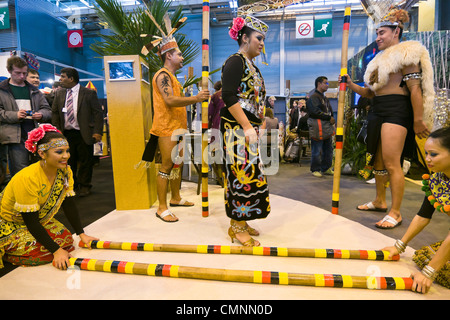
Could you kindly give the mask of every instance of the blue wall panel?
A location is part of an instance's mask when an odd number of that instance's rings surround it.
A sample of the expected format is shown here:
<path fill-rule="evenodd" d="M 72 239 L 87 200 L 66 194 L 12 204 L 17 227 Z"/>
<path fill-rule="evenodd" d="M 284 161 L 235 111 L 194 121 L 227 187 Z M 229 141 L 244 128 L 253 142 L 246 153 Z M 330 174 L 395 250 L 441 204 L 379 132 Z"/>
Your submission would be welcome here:
<path fill-rule="evenodd" d="M 333 37 L 329 38 L 301 39 L 295 39 L 295 20 L 285 20 L 284 25 L 284 52 L 280 43 L 282 24 L 277 21 L 269 21 L 269 31 L 265 39 L 268 66 L 262 64 L 260 56 L 256 59 L 256 63 L 261 70 L 265 80 L 268 95 L 283 96 L 285 83 L 283 80 L 290 80 L 291 94 L 303 94 L 310 91 L 314 85 L 314 80 L 317 76 L 325 75 L 331 80 L 337 80 L 340 69 L 343 18 L 338 14 L 333 15 Z M 43 0 L 19 0 L 17 10 L 19 16 L 20 43 L 22 51 L 30 52 L 42 57 L 79 68 L 103 76 L 103 60 L 89 48 L 90 44 L 101 39 L 97 37 L 85 37 L 85 47 L 80 49 L 71 49 L 67 47 L 67 25 L 53 16 L 49 3 Z M 228 56 L 238 51 L 238 44 L 228 36 L 228 25 L 210 27 L 210 71 L 220 68 Z M 367 45 L 367 18 L 363 16 L 352 17 L 348 56 L 351 57 Z M 202 32 L 202 19 L 201 15 L 188 16 L 188 24 L 179 31 L 201 46 Z M 194 76 L 201 76 L 201 53 L 195 61 L 184 67 L 179 75 L 179 81 L 183 82 L 189 66 L 194 67 Z M 42 80 L 47 80 L 54 72 L 52 64 L 41 63 Z M 100 97 L 104 97 L 103 84 L 97 81 L 93 84 L 98 88 Z M 221 72 L 211 75 L 212 83 L 220 80 Z M 279 74 L 282 68 L 280 64 L 284 59 L 284 74 Z M 59 72 L 61 67 L 57 67 L 55 72 Z M 80 75 L 84 78 L 93 76 Z M 279 56 L 284 53 L 283 59 Z"/>

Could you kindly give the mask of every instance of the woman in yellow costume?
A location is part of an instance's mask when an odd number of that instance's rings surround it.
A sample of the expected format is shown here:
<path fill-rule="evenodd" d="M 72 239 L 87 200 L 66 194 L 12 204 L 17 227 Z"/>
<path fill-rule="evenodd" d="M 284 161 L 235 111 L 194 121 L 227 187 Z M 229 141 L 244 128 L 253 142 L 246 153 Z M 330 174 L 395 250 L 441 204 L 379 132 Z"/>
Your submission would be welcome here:
<path fill-rule="evenodd" d="M 0 268 L 4 268 L 2 259 L 16 265 L 34 266 L 53 262 L 54 266 L 60 269 L 66 269 L 69 265 L 69 252 L 74 250 L 72 234 L 67 228 L 58 221 L 54 217 L 61 207 L 75 231 L 84 243 L 88 243 L 92 240 L 99 240 L 85 234 L 81 225 L 76 204 L 73 198 L 75 194 L 73 190 L 73 178 L 71 169 L 66 165 L 70 156 L 68 143 L 64 136 L 54 127 L 48 124 L 42 124 L 37 128 L 31 131 L 25 144 L 28 151 L 38 154 L 41 160 L 23 169 L 14 176 L 1 194 L 0 229 Z"/>
<path fill-rule="evenodd" d="M 263 51 L 265 34 L 269 28 L 265 23 L 251 16 L 235 18 L 229 32 L 230 37 L 239 43 L 239 51 L 228 58 L 222 68 L 222 98 L 226 105 L 221 111 L 221 121 L 220 128 L 223 140 L 227 185 L 225 189 L 225 203 L 227 216 L 232 219 L 228 233 L 232 240 L 236 239 L 245 246 L 260 246 L 259 242 L 250 237 L 259 235 L 258 231 L 250 227 L 245 221 L 264 218 L 270 213 L 269 192 L 266 178 L 262 170 L 263 165 L 259 153 L 259 131 L 265 127 L 264 116 L 265 87 L 261 73 L 252 60 Z"/>

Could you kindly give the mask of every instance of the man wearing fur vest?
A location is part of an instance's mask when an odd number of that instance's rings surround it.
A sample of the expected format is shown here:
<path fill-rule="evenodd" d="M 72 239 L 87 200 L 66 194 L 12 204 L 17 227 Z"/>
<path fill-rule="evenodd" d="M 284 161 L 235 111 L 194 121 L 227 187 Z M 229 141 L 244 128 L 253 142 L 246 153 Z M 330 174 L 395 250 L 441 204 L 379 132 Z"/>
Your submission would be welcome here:
<path fill-rule="evenodd" d="M 408 157 L 412 158 L 416 149 L 415 137 L 424 138 L 428 135 L 432 126 L 432 112 L 434 99 L 433 76 L 433 71 L 428 51 L 422 44 L 416 41 L 400 41 L 405 23 L 409 21 L 408 13 L 403 10 L 393 10 L 376 28 L 377 35 L 376 42 L 380 51 L 368 65 L 364 77 L 365 87 L 358 86 L 347 76 L 348 88 L 364 97 L 373 98 L 373 107 L 368 116 L 368 126 L 366 167 L 359 173 L 367 179 L 373 169 L 375 177 L 377 194 L 375 200 L 357 207 L 358 210 L 387 212 L 385 183 L 390 180 L 392 205 L 389 212 L 383 219 L 376 223 L 376 228 L 391 229 L 401 224 L 402 220 L 400 209 L 404 191 L 404 176 L 401 163 L 403 158 Z"/>

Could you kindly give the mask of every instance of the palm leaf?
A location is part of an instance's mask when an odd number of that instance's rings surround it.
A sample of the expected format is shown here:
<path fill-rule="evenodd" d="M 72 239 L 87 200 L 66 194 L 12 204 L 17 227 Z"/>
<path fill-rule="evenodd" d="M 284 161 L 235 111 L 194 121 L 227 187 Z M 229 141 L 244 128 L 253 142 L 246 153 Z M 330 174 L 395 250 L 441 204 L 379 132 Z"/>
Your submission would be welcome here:
<path fill-rule="evenodd" d="M 100 19 L 107 24 L 112 34 L 100 34 L 101 40 L 91 45 L 92 50 L 102 56 L 113 55 L 139 55 L 148 63 L 150 71 L 153 74 L 163 66 L 162 61 L 156 53 L 157 49 L 156 47 L 146 56 L 141 53 L 142 47 L 151 41 L 150 37 L 141 38 L 141 34 L 155 35 L 159 33 L 155 24 L 150 18 L 145 11 L 149 10 L 159 25 L 165 28 L 164 19 L 164 14 L 170 9 L 171 1 L 158 0 L 152 1 L 149 7 L 145 6 L 139 7 L 130 12 L 125 12 L 123 8 L 117 0 L 96 0 L 97 4 L 95 7 Z M 186 24 L 184 23 L 178 29 L 174 35 L 184 58 L 184 63 L 189 64 L 195 59 L 200 52 L 198 44 L 177 32 Z M 173 26 L 182 16 L 182 8 L 180 5 L 171 15 L 171 21 Z"/>

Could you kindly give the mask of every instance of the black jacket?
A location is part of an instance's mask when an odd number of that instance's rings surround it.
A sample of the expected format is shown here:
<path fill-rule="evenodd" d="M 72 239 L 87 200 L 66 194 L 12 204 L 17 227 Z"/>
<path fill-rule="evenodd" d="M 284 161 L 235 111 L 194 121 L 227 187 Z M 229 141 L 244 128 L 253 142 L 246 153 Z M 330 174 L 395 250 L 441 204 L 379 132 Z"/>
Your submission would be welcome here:
<path fill-rule="evenodd" d="M 306 102 L 306 105 L 309 117 L 314 119 L 329 120 L 332 118 L 333 112 L 332 108 L 329 102 L 328 98 L 325 97 L 324 94 L 316 90 L 315 91 Z"/>

